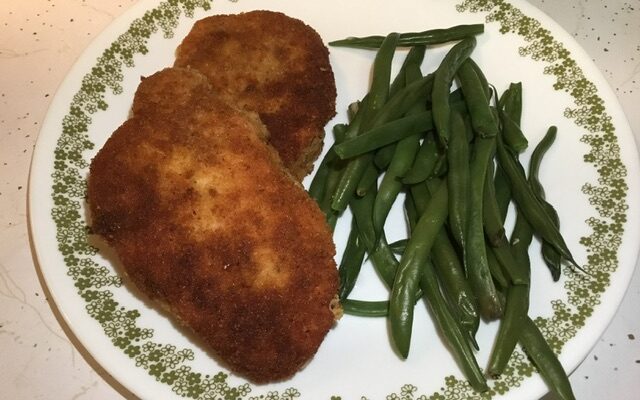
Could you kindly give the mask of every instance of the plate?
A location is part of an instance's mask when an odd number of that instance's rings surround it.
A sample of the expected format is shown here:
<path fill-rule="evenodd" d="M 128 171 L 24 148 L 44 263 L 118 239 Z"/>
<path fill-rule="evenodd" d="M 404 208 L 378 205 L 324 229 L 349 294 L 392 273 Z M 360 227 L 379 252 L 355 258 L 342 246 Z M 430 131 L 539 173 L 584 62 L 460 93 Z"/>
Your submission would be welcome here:
<path fill-rule="evenodd" d="M 524 93 L 523 129 L 535 144 L 551 124 L 558 126 L 559 136 L 544 162 L 540 176 L 550 200 L 560 213 L 563 233 L 575 257 L 590 273 L 575 273 L 566 268 L 560 282 L 553 283 L 538 254 L 539 247 L 532 246 L 532 301 L 530 313 L 567 370 L 572 371 L 586 356 L 612 318 L 632 275 L 639 247 L 638 182 L 628 178 L 639 175 L 639 163 L 630 129 L 613 93 L 583 50 L 552 20 L 525 2 L 473 0 L 392 1 L 370 0 L 312 2 L 288 0 L 257 1 L 170 0 L 140 2 L 112 24 L 87 49 L 69 73 L 52 102 L 34 151 L 29 186 L 29 216 L 35 253 L 48 288 L 66 323 L 91 355 L 118 381 L 141 398 L 318 399 L 535 399 L 547 391 L 545 385 L 520 349 L 514 355 L 503 377 L 490 381 L 491 390 L 482 397 L 471 390 L 432 326 L 426 307 L 418 306 L 410 357 L 402 362 L 391 349 L 384 320 L 344 316 L 329 333 L 314 359 L 291 380 L 265 385 L 251 384 L 220 367 L 189 334 L 175 326 L 121 281 L 106 255 L 100 253 L 87 241 L 84 195 L 89 162 L 108 137 L 127 117 L 139 79 L 173 63 L 174 50 L 196 19 L 213 14 L 234 13 L 255 9 L 273 9 L 301 19 L 316 29 L 326 42 L 340 38 L 486 22 L 473 56 L 500 92 L 511 82 L 523 81 Z M 338 87 L 337 115 L 332 123 L 346 121 L 346 104 L 362 97 L 367 88 L 373 52 L 331 47 L 331 59 Z M 385 290 L 370 270 L 366 270 L 351 296 L 363 299 L 380 299 Z M 485 364 L 498 324 L 483 324 L 478 335 L 480 364 Z M 424 70 L 433 70 L 449 47 L 439 45 L 428 51 Z M 394 210 L 389 225 L 391 238 L 402 235 L 400 210 Z M 339 256 L 346 239 L 348 218 L 339 223 L 335 237 Z M 394 65 L 397 70 L 402 58 L 400 53 Z M 521 157 L 526 164 L 529 152 Z"/>

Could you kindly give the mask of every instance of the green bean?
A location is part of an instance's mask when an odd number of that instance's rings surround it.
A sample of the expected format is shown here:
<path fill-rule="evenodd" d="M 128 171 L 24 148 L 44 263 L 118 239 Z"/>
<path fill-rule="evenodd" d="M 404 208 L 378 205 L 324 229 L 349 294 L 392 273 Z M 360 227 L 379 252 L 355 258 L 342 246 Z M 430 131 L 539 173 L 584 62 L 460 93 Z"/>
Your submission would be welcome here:
<path fill-rule="evenodd" d="M 370 252 L 369 257 L 376 271 L 386 285 L 389 289 L 393 286 L 393 282 L 399 263 L 392 251 L 387 243 L 386 238 L 383 231 L 374 250 Z M 415 297 L 418 298 L 422 295 L 418 292 Z"/>
<path fill-rule="evenodd" d="M 507 178 L 500 164 L 496 165 L 496 171 L 494 177 L 494 187 L 495 195 L 498 206 L 500 217 L 502 221 L 505 221 L 507 216 L 508 212 L 509 205 L 511 201 L 511 189 Z"/>
<path fill-rule="evenodd" d="M 475 297 L 465 276 L 464 271 L 457 254 L 445 230 L 443 228 L 436 236 L 431 253 L 436 270 L 446 291 L 450 298 L 452 306 L 462 325 L 469 334 L 470 341 L 477 347 L 474 337 L 479 325 L 479 314 Z M 426 211 L 431 198 L 431 191 L 426 184 L 418 184 L 412 186 L 407 197 L 413 200 L 418 216 L 422 216 Z M 433 186 L 438 185 L 435 181 Z"/>
<path fill-rule="evenodd" d="M 484 24 L 474 24 L 472 25 L 461 25 L 455 26 L 445 29 L 436 29 L 419 32 L 404 33 L 400 34 L 398 46 L 435 45 L 463 39 L 469 36 L 476 35 L 484 32 Z M 374 49 L 380 47 L 384 39 L 384 36 L 370 36 L 366 37 L 351 37 L 340 40 L 329 42 L 329 46 L 338 46 Z"/>
<path fill-rule="evenodd" d="M 364 131 L 368 130 L 399 118 L 412 108 L 415 104 L 424 100 L 434 83 L 434 75 L 430 74 L 408 84 L 397 92 L 393 97 L 389 97 L 388 101 L 372 119 L 371 123 Z"/>
<path fill-rule="evenodd" d="M 505 314 L 501 322 L 490 359 L 488 369 L 491 375 L 500 375 L 506 366 L 524 327 L 529 305 L 529 284 L 510 286 L 507 291 Z M 518 212 L 516 216 L 516 220 L 510 241 L 513 254 L 518 266 L 524 270 L 528 280 L 530 276 L 530 264 L 528 250 L 532 240 L 533 234 L 529 225 L 522 213 Z"/>
<path fill-rule="evenodd" d="M 524 349 L 538 369 L 543 379 L 554 394 L 561 400 L 574 400 L 575 398 L 567 375 L 554 353 L 535 324 L 530 318 L 526 318 L 522 332 L 520 336 L 520 342 Z"/>
<path fill-rule="evenodd" d="M 376 111 L 380 109 L 388 101 L 390 87 L 391 65 L 396 48 L 398 44 L 399 34 L 394 32 L 387 35 L 383 41 L 376 55 L 373 65 L 373 77 L 370 89 L 367 95 L 368 99 L 367 104 L 368 117 L 374 116 Z"/>
<path fill-rule="evenodd" d="M 375 127 L 361 135 L 343 142 L 335 147 L 335 152 L 341 159 L 345 159 L 360 155 L 380 148 L 395 142 L 397 142 L 420 133 L 433 129 L 433 120 L 431 111 L 424 110 L 386 123 Z"/>
<path fill-rule="evenodd" d="M 359 156 L 353 159 L 349 160 L 341 179 L 336 188 L 332 197 L 331 208 L 337 213 L 341 213 L 347 206 L 350 201 L 353 197 L 363 176 L 372 163 L 373 161 L 373 154 L 367 153 Z"/>
<path fill-rule="evenodd" d="M 348 106 L 349 123 L 346 130 L 340 135 L 343 136 L 341 141 L 336 140 L 337 144 L 338 144 L 345 140 L 358 136 L 363 122 L 368 116 L 366 115 L 368 107 L 368 95 L 365 95 L 363 99 L 359 101 L 352 103 Z M 334 134 L 335 137 L 335 131 Z"/>
<path fill-rule="evenodd" d="M 480 314 L 487 319 L 493 319 L 499 317 L 502 313 L 502 309 L 497 292 L 491 276 L 487 259 L 483 226 L 483 197 L 488 164 L 492 161 L 495 144 L 495 138 L 486 138 L 478 137 L 475 144 L 470 166 L 469 218 L 467 229 L 465 260 L 466 272 L 472 288 L 478 300 Z"/>
<path fill-rule="evenodd" d="M 516 153 L 522 153 L 528 146 L 528 141 L 518 125 L 503 111 L 499 109 L 499 117 L 501 122 L 504 139 L 505 143 Z"/>
<path fill-rule="evenodd" d="M 392 83 L 389 90 L 389 96 L 392 97 L 402 88 L 406 86 L 406 76 L 405 72 L 408 65 L 421 65 L 424 59 L 426 48 L 425 46 L 418 46 L 420 45 L 411 47 L 396 77 Z"/>
<path fill-rule="evenodd" d="M 498 106 L 499 116 L 503 131 L 505 143 L 516 153 L 522 153 L 528 146 L 528 140 L 522 132 L 520 128 L 521 123 L 522 103 L 522 87 L 521 83 L 511 83 L 508 89 L 504 92 L 499 101 Z"/>
<path fill-rule="evenodd" d="M 449 224 L 453 237 L 460 249 L 465 249 L 465 238 L 467 229 L 468 211 L 469 181 L 470 177 L 469 164 L 469 145 L 467 139 L 467 134 L 465 124 L 461 115 L 454 111 L 451 115 L 451 133 L 449 146 L 447 151 L 449 194 Z"/>
<path fill-rule="evenodd" d="M 415 158 L 414 164 L 410 170 L 405 175 L 402 179 L 403 184 L 416 184 L 424 181 L 431 176 L 439 159 L 440 153 L 436 142 L 432 135 L 428 135 L 424 140 Z"/>
<path fill-rule="evenodd" d="M 373 211 L 373 223 L 377 236 L 382 231 L 388 214 L 392 206 L 401 190 L 403 185 L 400 179 L 413 165 L 415 157 L 420 146 L 420 134 L 415 134 L 399 141 L 396 146 L 392 159 L 384 175 L 379 187 L 378 194 L 375 199 Z M 411 64 L 406 67 L 405 73 L 408 84 L 422 77 L 418 64 Z M 406 114 L 409 116 L 421 113 L 424 106 L 423 104 L 418 104 Z"/>
<path fill-rule="evenodd" d="M 336 124 L 333 130 L 335 142 L 327 152 L 320 165 L 318 172 L 311 183 L 309 193 L 318 203 L 321 209 L 325 215 L 329 224 L 332 228 L 335 224 L 337 217 L 336 213 L 331 208 L 331 201 L 333 193 L 337 186 L 340 180 L 346 164 L 338 158 L 334 151 L 335 145 L 341 143 L 344 139 L 353 125 L 359 125 L 362 118 L 355 118 L 350 125 Z"/>
<path fill-rule="evenodd" d="M 434 266 L 447 295 L 451 300 L 455 313 L 464 329 L 469 333 L 469 338 L 477 349 L 478 346 L 475 341 L 474 336 L 478 329 L 479 325 L 479 315 L 477 303 L 468 281 L 465 276 L 464 270 L 456 251 L 445 230 L 443 228 L 437 235 L 431 252 Z"/>
<path fill-rule="evenodd" d="M 424 213 L 432 197 L 427 181 L 425 181 L 418 184 L 411 185 L 409 189 L 409 194 L 411 197 L 417 213 L 419 219 Z M 438 178 L 432 178 L 436 181 L 436 185 L 439 185 L 442 181 Z"/>
<path fill-rule="evenodd" d="M 331 207 L 332 194 L 340 181 L 345 169 L 345 163 L 342 161 L 336 158 L 333 162 L 327 165 L 328 169 L 327 175 L 325 179 L 325 187 L 326 187 L 319 204 L 321 209 L 325 215 L 328 224 L 332 230 L 335 226 L 338 215 Z"/>
<path fill-rule="evenodd" d="M 461 323 L 467 332 L 469 332 L 469 338 L 477 348 L 474 336 L 479 324 L 478 308 L 472 291 L 464 275 L 464 270 L 458 259 L 458 256 L 445 231 L 441 230 L 436 236 L 432 251 L 432 256 L 439 275 L 451 299 L 452 305 L 456 311 L 456 315 L 460 318 Z M 428 204 L 431 197 L 430 191 L 427 184 L 412 185 L 407 198 L 412 199 L 418 215 L 422 215 L 426 210 Z M 438 180 L 435 179 L 430 182 Z"/>
<path fill-rule="evenodd" d="M 415 135 L 404 140 L 398 143 L 394 156 L 380 184 L 378 195 L 376 198 L 373 211 L 373 222 L 377 233 L 381 232 L 388 214 L 397 196 L 400 192 L 403 186 L 400 178 L 412 165 L 419 146 L 419 136 Z"/>
<path fill-rule="evenodd" d="M 502 373 L 520 337 L 523 328 L 524 320 L 527 316 L 529 299 L 529 285 L 522 285 L 510 286 L 507 291 L 505 314 L 501 322 L 492 353 L 491 353 L 488 370 L 491 375 L 496 376 Z M 516 214 L 516 221 L 510 240 L 512 250 L 514 257 L 517 261 L 517 265 L 526 272 L 528 278 L 530 274 L 530 264 L 528 250 L 532 240 L 533 234 L 528 223 L 521 213 Z"/>
<path fill-rule="evenodd" d="M 401 255 L 403 254 L 409 239 L 401 239 L 396 241 L 389 244 L 389 248 L 393 251 L 394 254 Z M 417 215 L 413 214 L 416 212 L 414 207 L 409 207 L 405 207 L 406 210 L 407 218 L 411 227 L 411 231 L 417 220 Z M 411 196 L 406 196 L 405 202 L 405 206 L 406 206 L 408 200 L 412 201 Z M 413 211 L 407 211 L 411 209 Z"/>
<path fill-rule="evenodd" d="M 426 261 L 436 235 L 443 225 L 447 215 L 447 198 L 448 191 L 446 181 L 443 181 L 429 203 L 425 211 L 420 218 L 413 231 L 397 269 L 390 296 L 389 315 L 391 337 L 400 355 L 404 358 L 408 357 L 413 321 L 413 315 L 416 292 L 419 286 L 420 272 L 420 265 Z"/>
<path fill-rule="evenodd" d="M 553 221 L 554 225 L 559 229 L 559 217 L 557 212 L 551 204 L 545 200 L 545 195 L 543 187 L 540 182 L 538 176 L 540 166 L 542 159 L 555 140 L 557 132 L 557 128 L 553 126 L 549 128 L 546 134 L 533 151 L 529 166 L 529 183 L 533 191 L 541 202 Z M 559 279 L 561 274 L 562 256 L 547 242 L 543 240 L 541 248 L 543 259 L 550 271 L 555 282 Z"/>
<path fill-rule="evenodd" d="M 561 275 L 563 258 L 561 254 L 552 246 L 547 242 L 543 240 L 541 248 L 541 253 L 544 261 L 551 273 L 553 281 L 558 281 Z M 555 210 L 550 209 L 549 212 L 552 217 L 555 221 L 559 221 L 558 215 Z"/>
<path fill-rule="evenodd" d="M 489 103 L 484 91 L 483 84 L 468 59 L 462 63 L 457 71 L 457 76 L 464 95 L 465 100 L 469 113 L 474 131 L 484 138 L 496 136 L 498 132 L 498 125 L 492 114 Z"/>
<path fill-rule="evenodd" d="M 392 159 L 395 149 L 396 143 L 391 143 L 376 150 L 374 156 L 374 164 L 378 169 L 379 171 L 383 171 L 387 169 Z"/>
<path fill-rule="evenodd" d="M 361 101 L 357 101 L 350 103 L 347 107 L 347 114 L 349 121 L 354 121 L 362 105 L 366 100 L 366 95 Z"/>
<path fill-rule="evenodd" d="M 417 102 L 419 98 L 424 96 L 424 91 L 429 85 L 432 79 L 429 75 L 404 87 L 380 109 L 376 113 L 371 122 L 364 130 L 366 131 L 369 127 L 376 127 L 401 116 L 405 113 Z M 350 160 L 346 170 L 333 198 L 332 205 L 333 209 L 340 212 L 345 209 L 349 199 L 353 196 L 355 189 L 367 166 L 373 156 L 371 153 L 365 153 Z"/>
<path fill-rule="evenodd" d="M 446 151 L 439 154 L 439 155 L 433 170 L 433 177 L 443 177 L 447 174 L 448 170 L 448 166 L 447 157 Z"/>
<path fill-rule="evenodd" d="M 389 304 L 389 300 L 379 301 L 367 301 L 351 299 L 346 299 L 341 301 L 342 308 L 344 313 L 355 316 L 374 317 L 386 317 L 388 314 Z"/>
<path fill-rule="evenodd" d="M 328 221 L 334 220 L 337 213 L 331 207 L 332 200 L 339 183 L 342 179 L 342 175 L 346 166 L 346 162 L 340 161 L 335 152 L 335 147 L 348 138 L 355 137 L 358 133 L 364 117 L 364 106 L 368 100 L 366 95 L 362 102 L 352 103 L 349 106 L 349 111 L 351 122 L 344 130 L 343 124 L 337 124 L 334 128 L 333 132 L 335 137 L 335 142 L 322 160 L 318 173 L 319 175 L 317 183 L 315 177 L 310 187 L 310 192 L 314 198 L 320 198 L 319 204 L 327 217 Z M 324 188 L 320 197 L 319 187 L 324 181 Z"/>
<path fill-rule="evenodd" d="M 346 138 L 346 134 L 349 128 L 349 124 L 339 123 L 334 125 L 332 132 L 334 136 L 334 144 L 338 144 L 343 142 Z M 350 123 L 354 123 L 353 121 Z"/>
<path fill-rule="evenodd" d="M 533 233 L 529 224 L 521 212 L 517 212 L 515 224 L 511 235 L 510 242 L 514 256 L 520 265 L 529 266 L 530 264 L 529 254 L 528 250 L 533 238 Z"/>
<path fill-rule="evenodd" d="M 467 136 L 467 140 L 470 144 L 473 140 L 476 135 L 473 129 L 470 117 L 467 109 L 465 104 L 464 108 L 461 107 L 458 111 L 463 118 L 463 120 L 465 124 L 465 128 Z M 464 104 L 464 99 L 462 101 Z"/>
<path fill-rule="evenodd" d="M 405 193 L 404 207 L 405 215 L 408 227 L 408 233 L 409 237 L 419 219 L 419 214 L 413 198 L 409 193 Z M 395 254 L 399 254 L 401 255 L 404 251 L 405 246 L 408 239 L 404 239 L 392 243 L 389 246 Z M 401 251 L 400 253 L 397 251 Z"/>
<path fill-rule="evenodd" d="M 449 102 L 451 106 L 455 103 L 459 103 L 464 104 L 464 95 L 461 88 L 458 88 L 454 90 L 449 94 Z M 464 111 L 466 111 L 466 104 L 465 106 Z"/>
<path fill-rule="evenodd" d="M 443 182 L 447 180 L 447 186 L 449 189 L 448 180 L 444 177 L 433 177 L 426 181 L 421 185 L 413 185 L 410 189 L 410 193 L 413 198 L 414 196 L 414 202 L 416 205 L 416 209 L 419 215 L 422 216 L 422 214 L 426 209 L 433 196 L 440 187 Z"/>
<path fill-rule="evenodd" d="M 379 236 L 376 243 L 376 234 L 373 227 L 372 218 L 372 212 L 376 194 L 376 185 L 372 185 L 372 187 L 364 197 L 355 199 L 350 203 L 350 207 L 357 225 L 359 229 L 360 235 L 369 254 L 369 258 L 372 262 L 374 268 L 387 287 L 391 288 L 393 284 L 398 265 L 398 261 L 395 257 L 386 240 L 384 232 Z"/>
<path fill-rule="evenodd" d="M 579 267 L 575 261 L 564 240 L 558 229 L 540 201 L 538 199 L 528 183 L 526 179 L 524 171 L 507 149 L 499 135 L 497 149 L 498 159 L 508 177 L 513 189 L 513 197 L 518 207 L 522 212 L 536 234 L 540 236 L 551 245 L 561 254 L 563 258 L 571 262 L 574 266 Z"/>
<path fill-rule="evenodd" d="M 493 182 L 493 162 L 490 161 L 485 183 L 483 202 L 483 211 L 484 231 L 489 243 L 493 249 L 494 254 L 496 258 L 513 284 L 517 284 L 528 285 L 528 273 L 523 269 L 519 267 L 511 251 L 506 235 L 495 194 L 495 190 Z"/>
<path fill-rule="evenodd" d="M 529 307 L 529 285 L 510 285 L 507 290 L 505 309 L 503 318 L 501 319 L 493 350 L 490 357 L 488 371 L 491 376 L 497 377 L 503 372 L 512 354 L 521 335 Z"/>
<path fill-rule="evenodd" d="M 408 65 L 415 64 L 420 64 L 424 58 L 425 48 L 424 46 L 415 46 L 409 51 L 400 69 L 389 88 L 389 97 L 396 96 L 397 92 L 406 87 L 406 69 Z M 390 162 L 393 152 L 387 149 L 383 151 L 376 152 L 374 162 L 380 170 L 385 170 Z M 394 144 L 389 144 L 384 147 L 394 147 Z"/>
<path fill-rule="evenodd" d="M 333 145 L 329 149 L 323 158 L 313 178 L 308 191 L 309 195 L 320 204 L 327 188 L 327 182 L 330 171 L 330 165 L 335 162 L 336 162 L 337 156 L 334 150 L 336 145 L 344 140 L 344 136 L 348 128 L 348 126 L 344 124 L 336 124 L 333 129 L 334 135 L 336 139 Z"/>
<path fill-rule="evenodd" d="M 494 249 L 486 243 L 485 248 L 487 258 L 487 262 L 492 278 L 501 289 L 507 288 L 509 285 L 509 280 L 505 274 L 502 266 L 496 257 L 494 253 Z"/>
<path fill-rule="evenodd" d="M 487 101 L 491 100 L 491 89 L 487 79 L 483 71 L 472 58 L 468 58 L 466 62 L 468 62 L 471 66 L 475 72 L 480 82 Z"/>
<path fill-rule="evenodd" d="M 480 316 L 487 319 L 502 317 L 488 366 L 488 373 L 493 376 L 502 373 L 519 340 L 551 388 L 563 398 L 573 398 L 565 373 L 528 315 L 530 272 L 528 248 L 534 234 L 540 237 L 546 262 L 554 255 L 558 275 L 561 263 L 567 261 L 578 267 L 559 232 L 557 214 L 544 198 L 544 192 L 537 178 L 540 160 L 549 145 L 541 143 L 533 151 L 528 180 L 516 154 L 529 146 L 520 128 L 522 108 L 522 84 L 511 84 L 492 108 L 492 89 L 483 72 L 469 56 L 477 43 L 471 32 L 459 37 L 464 27 L 451 30 L 389 35 L 385 37 L 348 38 L 331 44 L 346 46 L 380 48 L 375 58 L 370 91 L 361 101 L 350 106 L 350 124 L 336 126 L 336 139 L 318 168 L 309 190 L 327 216 L 331 227 L 348 205 L 353 213 L 352 225 L 339 268 L 340 283 L 339 296 L 346 314 L 375 317 L 388 316 L 391 340 L 402 358 L 409 354 L 415 303 L 424 295 L 436 325 L 473 388 L 480 392 L 489 389 L 472 352 Z M 389 301 L 367 301 L 348 298 L 367 253 L 381 281 L 390 289 Z M 383 230 L 390 210 L 402 189 L 407 191 L 404 203 L 409 237 L 389 244 Z M 458 40 L 432 75 L 422 78 L 419 73 L 426 45 L 434 41 Z M 394 80 L 390 83 L 391 62 L 398 46 L 410 46 L 421 42 L 420 47 L 412 47 Z M 503 228 L 511 200 L 515 202 L 516 222 L 509 242 Z M 459 88 L 450 93 L 454 77 L 458 78 Z M 495 155 L 498 159 L 497 171 L 492 170 Z"/>
<path fill-rule="evenodd" d="M 524 271 L 519 267 L 515 257 L 512 253 L 505 236 L 503 243 L 498 246 L 492 246 L 492 250 L 496 259 L 503 268 L 503 270 L 507 275 L 511 284 L 516 285 L 522 285 L 527 284 L 527 279 L 524 274 Z"/>
<path fill-rule="evenodd" d="M 366 249 L 359 236 L 358 228 L 354 220 L 352 222 L 351 229 L 343 255 L 338 269 L 340 285 L 338 294 L 341 301 L 347 298 L 354 286 L 364 260 Z"/>
<path fill-rule="evenodd" d="M 382 107 L 386 103 L 388 96 L 392 61 L 398 40 L 399 36 L 397 33 L 392 33 L 386 37 L 376 55 L 373 67 L 373 77 L 370 89 L 362 108 L 358 113 L 362 112 L 363 117 L 363 126 L 355 134 L 357 135 L 362 129 L 366 129 L 368 124 L 371 119 Z M 373 156 L 368 153 L 354 159 L 350 160 L 334 193 L 332 200 L 331 207 L 339 213 L 345 210 L 350 200 L 353 196 L 357 185 L 370 162 Z"/>
<path fill-rule="evenodd" d="M 329 165 L 336 157 L 336 156 L 333 150 L 334 146 L 332 145 L 325 156 L 321 161 L 309 187 L 308 192 L 309 196 L 315 200 L 319 205 L 321 202 L 323 197 L 326 190 L 326 185 L 329 173 Z"/>
<path fill-rule="evenodd" d="M 508 89 L 504 92 L 499 101 L 498 105 L 515 124 L 519 126 L 521 125 L 522 104 L 522 86 L 521 81 L 517 83 L 511 83 Z"/>
<path fill-rule="evenodd" d="M 374 186 L 371 190 L 367 190 L 363 197 L 354 197 L 349 205 L 353 215 L 353 218 L 357 225 L 361 239 L 369 251 L 375 249 L 375 234 L 373 228 L 371 216 L 371 212 L 377 189 Z"/>
<path fill-rule="evenodd" d="M 545 135 L 534 149 L 531 156 L 529 167 L 529 183 L 539 195 L 544 199 L 545 195 L 543 187 L 539 180 L 538 175 L 542 160 L 547 152 L 553 144 L 557 135 L 557 127 L 551 126 L 547 131 Z"/>
<path fill-rule="evenodd" d="M 376 235 L 373 227 L 372 216 L 373 205 L 376 194 L 375 186 L 362 197 L 354 197 L 350 203 L 350 208 L 359 231 L 360 237 L 366 248 L 374 267 L 384 282 L 388 287 L 392 287 L 395 276 L 398 263 L 389 247 L 383 234 L 376 243 Z"/>
<path fill-rule="evenodd" d="M 379 170 L 376 167 L 373 162 L 370 162 L 362 176 L 356 188 L 356 196 L 362 197 L 373 187 L 376 183 L 380 174 Z"/>
<path fill-rule="evenodd" d="M 445 56 L 435 73 L 432 95 L 432 105 L 434 122 L 439 139 L 442 145 L 446 148 L 449 137 L 450 110 L 449 99 L 449 93 L 452 82 L 461 64 L 468 58 L 476 44 L 476 40 L 473 36 L 464 39 L 452 47 L 450 51 Z"/>
<path fill-rule="evenodd" d="M 448 343 L 465 376 L 473 388 L 481 393 L 488 390 L 486 381 L 480 369 L 471 347 L 463 330 L 454 317 L 450 313 L 442 296 L 434 268 L 428 260 L 420 264 L 420 285 L 425 295 L 427 301 L 433 313 L 435 325 L 442 334 L 442 336 Z"/>

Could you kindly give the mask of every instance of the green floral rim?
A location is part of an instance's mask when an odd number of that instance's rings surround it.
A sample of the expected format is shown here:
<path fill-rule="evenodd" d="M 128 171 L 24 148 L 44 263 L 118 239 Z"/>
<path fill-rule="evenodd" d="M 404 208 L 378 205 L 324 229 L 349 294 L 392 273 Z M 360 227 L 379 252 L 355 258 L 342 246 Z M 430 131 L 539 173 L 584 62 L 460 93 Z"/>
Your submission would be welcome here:
<path fill-rule="evenodd" d="M 89 166 L 84 152 L 95 148 L 87 133 L 93 115 L 108 108 L 104 97 L 108 90 L 115 95 L 122 93 L 123 69 L 134 67 L 134 55 L 148 54 L 147 42 L 151 36 L 161 31 L 165 38 L 171 38 L 182 15 L 192 18 L 196 9 L 210 10 L 212 0 L 166 0 L 137 20 L 103 52 L 90 72 L 85 75 L 62 123 L 62 130 L 55 149 L 52 195 L 54 205 L 51 215 L 56 226 L 58 248 L 68 269 L 67 274 L 73 281 L 89 315 L 99 323 L 110 340 L 139 367 L 180 396 L 195 399 L 250 399 L 281 400 L 298 398 L 302 394 L 295 388 L 253 395 L 254 388 L 247 383 L 231 387 L 226 372 L 204 373 L 195 371 L 188 365 L 194 358 L 194 351 L 152 341 L 154 330 L 138 326 L 139 311 L 127 309 L 119 304 L 110 288 L 121 287 L 121 279 L 92 259 L 98 250 L 88 243 L 88 228 L 80 212 L 87 187 L 83 173 Z M 592 233 L 580 239 L 588 255 L 585 267 L 591 274 L 579 274 L 565 268 L 565 288 L 568 295 L 567 300 L 552 300 L 553 316 L 546 318 L 540 317 L 534 320 L 556 353 L 583 327 L 609 285 L 611 275 L 618 267 L 618 253 L 627 220 L 627 172 L 621 158 L 614 126 L 595 85 L 588 80 L 567 49 L 559 42 L 536 20 L 527 16 L 508 2 L 497 0 L 465 0 L 455 6 L 458 12 L 486 13 L 486 23 L 499 23 L 501 33 L 519 35 L 526 43 L 519 51 L 520 55 L 545 64 L 544 73 L 555 77 L 554 90 L 568 92 L 574 104 L 566 108 L 564 115 L 587 132 L 580 140 L 590 147 L 583 159 L 597 171 L 597 182 L 584 183 L 582 190 L 597 213 L 586 221 Z M 499 379 L 490 381 L 490 390 L 482 394 L 475 393 L 467 382 L 452 376 L 446 378 L 440 391 L 430 394 L 419 394 L 417 386 L 404 384 L 398 392 L 386 396 L 387 400 L 405 399 L 434 400 L 489 399 L 518 386 L 536 370 L 522 351 L 515 351 L 505 372 Z M 332 396 L 330 400 L 340 400 L 341 396 Z"/>

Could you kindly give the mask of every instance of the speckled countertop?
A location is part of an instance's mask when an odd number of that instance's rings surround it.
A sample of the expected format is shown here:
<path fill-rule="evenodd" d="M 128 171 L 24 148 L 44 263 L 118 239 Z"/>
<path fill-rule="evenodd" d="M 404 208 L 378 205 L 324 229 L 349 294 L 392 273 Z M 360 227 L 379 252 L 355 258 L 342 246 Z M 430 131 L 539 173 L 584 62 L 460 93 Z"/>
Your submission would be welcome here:
<path fill-rule="evenodd" d="M 85 353 L 78 350 L 59 322 L 47 301 L 29 244 L 26 209 L 27 180 L 31 155 L 42 122 L 54 93 L 76 59 L 95 36 L 115 18 L 134 4 L 134 0 L 2 0 L 0 7 L 0 397 L 8 399 L 109 399 L 133 396 L 112 379 Z M 551 1 L 536 0 L 532 3 L 547 13 L 576 38 L 606 77 L 621 102 L 636 138 L 640 143 L 640 1 L 594 0 Z M 640 319 L 637 314 L 640 303 L 640 268 L 637 268 L 629 290 L 614 320 L 584 362 L 573 374 L 571 378 L 578 399 L 635 399 L 640 391 Z"/>

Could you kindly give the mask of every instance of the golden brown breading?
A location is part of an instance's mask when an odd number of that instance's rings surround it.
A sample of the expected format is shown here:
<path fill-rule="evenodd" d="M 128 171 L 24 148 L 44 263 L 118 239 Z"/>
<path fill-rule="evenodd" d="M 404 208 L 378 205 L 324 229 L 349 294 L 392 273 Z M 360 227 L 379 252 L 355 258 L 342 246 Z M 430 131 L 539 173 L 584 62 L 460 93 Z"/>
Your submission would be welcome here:
<path fill-rule="evenodd" d="M 324 127 L 335 114 L 336 89 L 327 49 L 317 32 L 299 20 L 277 12 L 265 11 L 254 11 L 235 15 L 216 15 L 197 21 L 178 49 L 174 66 L 195 68 L 208 77 L 215 91 L 231 103 L 247 110 L 257 112 L 270 133 L 270 142 L 277 150 L 286 167 L 300 180 L 311 171 L 313 162 L 321 151 Z"/>
<path fill-rule="evenodd" d="M 205 77 L 194 71 L 170 68 L 143 79 L 136 94 L 132 117 L 114 133 L 92 161 L 88 183 L 88 196 L 94 232 L 104 237 L 115 250 L 126 273 L 140 290 L 167 308 L 176 319 L 193 330 L 230 369 L 257 382 L 280 380 L 291 376 L 312 358 L 335 319 L 330 306 L 337 291 L 338 281 L 331 234 L 320 209 L 283 167 L 275 151 L 265 143 L 265 130 L 256 115 L 233 108 L 213 95 Z"/>

